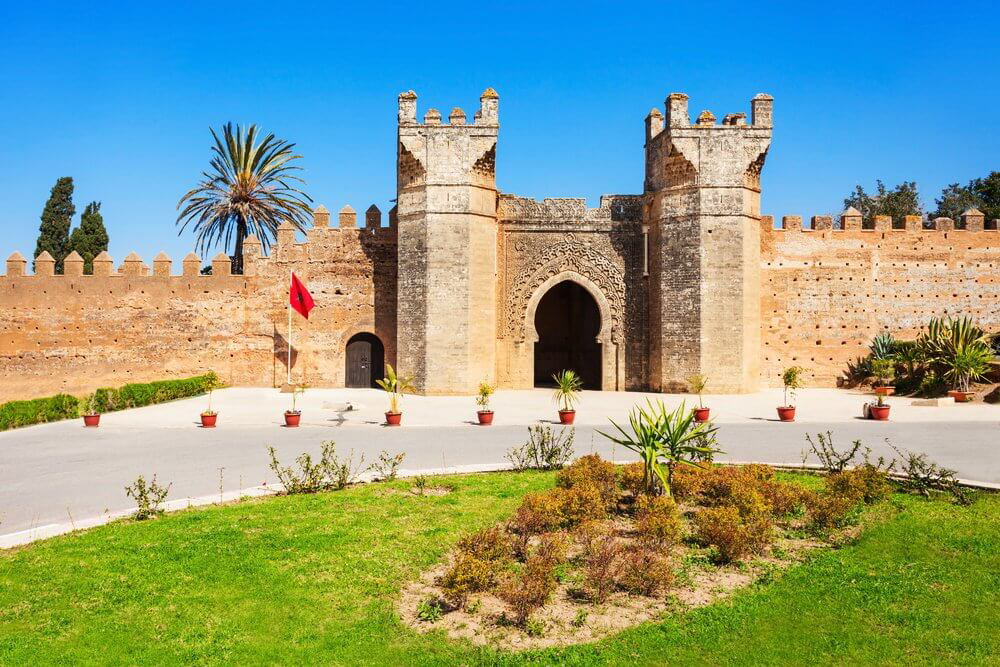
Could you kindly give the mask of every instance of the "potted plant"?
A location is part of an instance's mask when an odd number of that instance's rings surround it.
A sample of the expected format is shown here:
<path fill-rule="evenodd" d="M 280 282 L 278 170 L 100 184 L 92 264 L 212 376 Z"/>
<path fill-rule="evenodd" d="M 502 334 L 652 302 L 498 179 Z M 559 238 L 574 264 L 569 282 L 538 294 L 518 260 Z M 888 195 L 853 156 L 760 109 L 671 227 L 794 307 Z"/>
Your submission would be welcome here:
<path fill-rule="evenodd" d="M 413 390 L 412 380 L 404 376 L 398 376 L 393 368 L 390 364 L 385 363 L 386 377 L 376 381 L 379 387 L 389 394 L 389 409 L 385 414 L 386 424 L 390 426 L 400 426 L 402 413 L 399 409 L 399 399 L 402 393 Z"/>
<path fill-rule="evenodd" d="M 480 425 L 488 425 L 492 424 L 494 413 L 490 408 L 490 398 L 496 388 L 485 381 L 480 383 L 476 400 L 477 405 L 479 409 L 477 412 L 478 421 Z"/>
<path fill-rule="evenodd" d="M 701 423 L 707 422 L 709 418 L 710 409 L 703 405 L 702 394 L 707 384 L 708 379 L 704 374 L 694 374 L 687 379 L 690 391 L 698 395 L 698 407 L 693 409 L 694 417 L 696 422 Z"/>
<path fill-rule="evenodd" d="M 101 415 L 96 408 L 96 399 L 97 395 L 96 392 L 88 396 L 86 407 L 82 413 L 85 427 L 98 427 L 99 425 Z"/>
<path fill-rule="evenodd" d="M 208 404 L 207 409 L 200 414 L 202 428 L 215 428 L 218 416 L 217 412 L 212 409 L 212 398 L 214 389 L 221 387 L 221 383 L 214 379 L 210 379 L 207 385 L 208 399 Z"/>
<path fill-rule="evenodd" d="M 970 388 L 971 383 L 984 379 L 993 356 L 988 337 L 983 329 L 977 326 L 971 318 L 935 318 L 930 321 L 926 330 L 918 339 L 917 344 L 924 357 L 935 371 L 953 388 L 947 393 L 958 402 L 965 402 L 971 399 L 974 395 Z"/>
<path fill-rule="evenodd" d="M 871 419 L 881 421 L 887 421 L 889 417 L 890 406 L 884 402 L 884 395 L 878 393 L 877 398 L 877 402 L 866 404 L 865 411 L 865 416 Z"/>
<path fill-rule="evenodd" d="M 286 427 L 297 427 L 300 425 L 301 413 L 297 408 L 297 397 L 304 392 L 306 388 L 305 385 L 296 385 L 291 387 L 292 401 L 292 408 L 284 412 L 285 423 Z"/>
<path fill-rule="evenodd" d="M 989 369 L 989 364 L 992 357 L 991 350 L 986 344 L 979 346 L 970 346 L 964 349 L 956 350 L 952 356 L 944 361 L 945 369 L 944 378 L 952 383 L 953 389 L 947 393 L 957 402 L 970 402 L 976 394 L 971 390 L 971 383 L 984 378 Z"/>
<path fill-rule="evenodd" d="M 575 415 L 574 406 L 579 399 L 579 393 L 583 387 L 582 379 L 572 370 L 565 369 L 551 376 L 558 386 L 554 393 L 554 398 L 558 405 L 562 406 L 558 411 L 561 425 L 570 425 L 574 423 Z"/>
<path fill-rule="evenodd" d="M 784 370 L 781 377 L 783 382 L 784 392 L 784 405 L 777 408 L 779 419 L 784 422 L 789 422 L 794 421 L 796 409 L 794 405 L 795 394 L 795 390 L 801 387 L 801 375 L 804 369 L 798 366 L 793 366 Z"/>
<path fill-rule="evenodd" d="M 871 368 L 874 379 L 873 383 L 875 394 L 879 396 L 888 396 L 894 394 L 895 388 L 892 384 L 895 374 L 895 365 L 893 359 L 876 359 L 872 361 Z"/>

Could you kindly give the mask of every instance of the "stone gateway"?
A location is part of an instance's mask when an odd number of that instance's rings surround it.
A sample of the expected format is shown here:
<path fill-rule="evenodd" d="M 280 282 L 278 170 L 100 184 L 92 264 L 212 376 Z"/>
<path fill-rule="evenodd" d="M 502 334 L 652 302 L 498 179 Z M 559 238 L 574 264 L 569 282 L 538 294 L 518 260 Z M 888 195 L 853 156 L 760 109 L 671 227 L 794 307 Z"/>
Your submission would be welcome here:
<path fill-rule="evenodd" d="M 282 227 L 269 257 L 253 237 L 244 244 L 244 274 L 231 276 L 230 259 L 222 253 L 212 261 L 213 275 L 200 275 L 201 258 L 189 253 L 176 276 L 170 258 L 161 253 L 148 265 L 133 252 L 117 268 L 107 252 L 95 258 L 93 275 L 83 275 L 83 260 L 75 253 L 66 258 L 64 275 L 54 275 L 54 260 L 45 252 L 37 258 L 34 276 L 26 274 L 27 260 L 15 251 L 0 282 L 0 401 L 213 371 L 233 385 L 277 386 L 283 383 L 289 364 L 295 380 L 315 386 L 371 386 L 386 361 L 413 378 L 417 391 L 430 394 L 473 394 L 481 380 L 516 389 L 545 384 L 557 369 L 575 368 L 589 389 L 683 391 L 691 373 L 707 374 L 713 392 L 747 392 L 778 383 L 784 366 L 803 365 L 808 385 L 832 386 L 849 361 L 864 354 L 873 335 L 884 330 L 911 337 L 931 316 L 968 314 L 992 331 L 1000 327 L 1000 231 L 976 209 L 955 220 L 877 219 L 869 230 L 853 208 L 838 218 L 785 216 L 779 225 L 760 212 L 760 180 L 772 134 L 772 97 L 754 96 L 749 112 L 717 117 L 705 110 L 691 123 L 686 95 L 673 93 L 645 121 L 645 177 L 641 193 L 602 195 L 598 208 L 587 208 L 584 198 L 528 199 L 499 191 L 496 182 L 499 97 L 487 88 L 471 120 L 457 107 L 447 117 L 429 108 L 418 121 L 417 97 L 411 90 L 398 97 L 397 204 L 384 225 L 380 209 L 370 206 L 359 225 L 354 209 L 342 207 L 335 227 L 321 205 L 303 242 L 291 226 Z M 308 321 L 299 320 L 290 356 L 283 324 L 290 268 L 307 283 L 318 304 Z"/>

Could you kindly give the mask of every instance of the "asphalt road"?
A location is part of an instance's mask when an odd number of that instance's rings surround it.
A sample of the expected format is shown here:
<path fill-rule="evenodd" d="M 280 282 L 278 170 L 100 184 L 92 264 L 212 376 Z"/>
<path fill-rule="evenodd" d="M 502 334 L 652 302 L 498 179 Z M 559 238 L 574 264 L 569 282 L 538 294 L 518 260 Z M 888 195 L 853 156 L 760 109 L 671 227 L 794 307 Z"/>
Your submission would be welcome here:
<path fill-rule="evenodd" d="M 476 467 L 498 467 L 506 462 L 505 454 L 512 446 L 525 442 L 526 425 L 389 427 L 331 422 L 294 429 L 238 425 L 209 430 L 194 428 L 143 428 L 133 425 L 104 424 L 98 429 L 84 429 L 77 420 L 0 433 L 0 535 L 54 523 L 72 522 L 134 507 L 123 491 L 139 474 L 172 484 L 169 498 L 195 497 L 256 486 L 277 481 L 269 468 L 268 445 L 274 445 L 282 464 L 290 464 L 303 450 L 318 454 L 322 441 L 334 440 L 340 453 L 375 459 L 380 451 L 405 452 L 404 472 Z M 717 460 L 800 464 L 806 444 L 805 434 L 831 431 L 841 447 L 859 437 L 878 454 L 892 454 L 885 440 L 897 446 L 927 453 L 937 463 L 955 469 L 961 478 L 1000 484 L 1000 424 L 995 421 L 949 422 L 874 422 L 862 420 L 784 424 L 763 420 L 720 424 L 719 441 L 724 452 Z M 590 424 L 576 427 L 576 449 L 579 454 L 594 452 L 619 460 L 635 458 L 629 452 L 613 448 Z"/>

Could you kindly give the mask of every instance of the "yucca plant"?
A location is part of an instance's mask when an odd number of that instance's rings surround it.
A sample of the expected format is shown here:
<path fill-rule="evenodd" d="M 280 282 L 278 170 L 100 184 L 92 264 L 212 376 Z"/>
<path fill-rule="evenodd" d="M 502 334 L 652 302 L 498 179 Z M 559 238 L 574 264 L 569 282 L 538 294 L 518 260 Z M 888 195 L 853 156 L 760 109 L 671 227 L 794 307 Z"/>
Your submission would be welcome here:
<path fill-rule="evenodd" d="M 700 423 L 695 421 L 693 412 L 687 409 L 684 403 L 669 413 L 662 402 L 647 400 L 646 407 L 635 406 L 629 414 L 630 433 L 613 420 L 609 420 L 619 435 L 598 431 L 602 436 L 638 454 L 643 464 L 643 487 L 646 493 L 656 495 L 663 493 L 669 496 L 674 471 L 678 465 L 695 465 L 719 451 L 711 447 L 717 427 L 708 422 Z"/>
<path fill-rule="evenodd" d="M 959 391 L 968 392 L 972 382 L 984 379 L 993 356 L 986 333 L 968 317 L 960 318 L 935 318 L 930 321 L 926 331 L 919 337 L 917 344 L 922 354 L 948 384 Z"/>
<path fill-rule="evenodd" d="M 566 411 L 573 410 L 575 405 L 579 399 L 579 393 L 583 387 L 583 382 L 579 375 L 573 370 L 565 369 L 551 376 L 555 382 L 557 387 L 554 393 L 554 400 L 561 406 L 561 410 Z"/>
<path fill-rule="evenodd" d="M 398 376 L 391 364 L 385 363 L 386 377 L 376 381 L 379 387 L 389 394 L 389 413 L 395 414 L 399 414 L 399 399 L 402 393 L 413 391 L 412 379 L 405 376 Z"/>
<path fill-rule="evenodd" d="M 278 227 L 286 221 L 302 232 L 311 213 L 311 198 L 293 185 L 305 182 L 294 173 L 302 168 L 291 164 L 302 157 L 294 152 L 294 145 L 271 134 L 259 139 L 260 131 L 255 124 L 245 128 L 228 123 L 222 127 L 221 137 L 211 128 L 215 144 L 209 170 L 202 173 L 203 180 L 179 200 L 177 207 L 179 211 L 177 222 L 181 233 L 191 224 L 196 237 L 196 248 L 199 253 L 204 253 L 221 242 L 228 250 L 233 242 L 234 273 L 243 273 L 243 243 L 249 235 L 257 236 L 266 252 L 275 238 Z"/>

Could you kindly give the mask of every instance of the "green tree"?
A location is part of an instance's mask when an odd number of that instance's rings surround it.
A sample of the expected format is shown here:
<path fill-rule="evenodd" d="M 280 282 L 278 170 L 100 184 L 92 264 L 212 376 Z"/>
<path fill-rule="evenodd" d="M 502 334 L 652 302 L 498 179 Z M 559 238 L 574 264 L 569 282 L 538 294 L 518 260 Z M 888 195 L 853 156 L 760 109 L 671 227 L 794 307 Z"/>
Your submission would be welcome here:
<path fill-rule="evenodd" d="M 63 262 L 66 256 L 70 252 L 69 243 L 69 232 L 75 209 L 72 200 L 74 188 L 72 177 L 61 177 L 56 182 L 52 189 L 41 216 L 41 222 L 34 256 L 36 257 L 44 251 L 48 251 L 55 261 L 55 271 L 58 275 L 63 273 Z"/>
<path fill-rule="evenodd" d="M 242 273 L 243 242 L 250 235 L 256 235 L 266 251 L 275 238 L 278 226 L 286 222 L 303 232 L 311 210 L 311 198 L 293 186 L 292 182 L 305 183 L 294 174 L 302 168 L 291 164 L 302 157 L 294 153 L 294 145 L 271 134 L 258 141 L 259 128 L 252 124 L 245 130 L 228 122 L 222 129 L 221 138 L 211 129 L 215 143 L 209 171 L 203 172 L 203 179 L 198 186 L 186 193 L 178 203 L 179 214 L 177 220 L 182 233 L 190 223 L 196 236 L 197 250 L 203 254 L 221 241 L 226 249 L 234 240 L 233 267 L 234 273 Z"/>
<path fill-rule="evenodd" d="M 893 189 L 888 189 L 881 180 L 877 180 L 875 192 L 868 194 L 861 185 L 857 185 L 854 191 L 844 199 L 844 208 L 853 207 L 862 213 L 862 225 L 867 228 L 874 227 L 874 215 L 889 215 L 894 222 L 900 222 L 905 215 L 922 215 L 916 182 L 902 182 Z"/>
<path fill-rule="evenodd" d="M 109 237 L 103 222 L 103 218 L 100 212 L 101 203 L 95 201 L 88 204 L 82 214 L 79 226 L 74 229 L 70 237 L 69 250 L 74 250 L 84 259 L 84 274 L 93 274 L 93 259 L 103 251 L 108 249 Z"/>
<path fill-rule="evenodd" d="M 935 200 L 937 209 L 933 217 L 948 217 L 957 221 L 964 212 L 971 208 L 976 208 L 984 214 L 986 221 L 1000 219 L 1000 171 L 994 171 L 985 177 L 973 179 L 965 186 L 955 183 L 949 185 L 943 189 L 940 197 Z"/>

